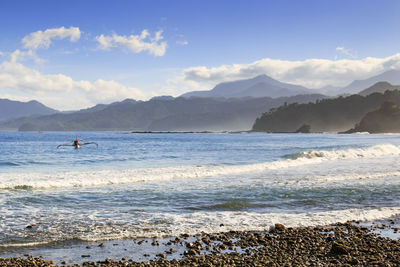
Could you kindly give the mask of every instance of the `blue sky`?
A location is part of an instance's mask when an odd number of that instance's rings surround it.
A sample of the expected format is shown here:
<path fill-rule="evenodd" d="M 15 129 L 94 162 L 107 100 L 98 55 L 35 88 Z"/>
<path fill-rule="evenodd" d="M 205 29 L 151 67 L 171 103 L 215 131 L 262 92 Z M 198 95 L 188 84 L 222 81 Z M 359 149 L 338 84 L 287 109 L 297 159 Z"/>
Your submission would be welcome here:
<path fill-rule="evenodd" d="M 238 0 L 222 1 L 182 1 L 31 1 L 5 0 L 0 2 L 0 97 L 21 100 L 37 99 L 45 104 L 61 110 L 83 108 L 96 104 L 122 100 L 126 97 L 145 100 L 157 95 L 179 95 L 190 90 L 208 90 L 220 82 L 248 78 L 264 73 L 282 81 L 317 88 L 328 85 L 343 86 L 355 79 L 367 78 L 389 69 L 400 69 L 400 1 L 327 1 L 242 1 Z"/>

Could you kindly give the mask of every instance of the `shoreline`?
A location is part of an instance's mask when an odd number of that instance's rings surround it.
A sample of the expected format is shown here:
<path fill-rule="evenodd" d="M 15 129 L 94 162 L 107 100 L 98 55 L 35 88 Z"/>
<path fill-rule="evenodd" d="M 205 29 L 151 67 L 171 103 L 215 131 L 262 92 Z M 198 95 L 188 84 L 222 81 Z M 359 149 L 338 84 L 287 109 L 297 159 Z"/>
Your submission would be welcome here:
<path fill-rule="evenodd" d="M 178 237 L 128 240 L 121 240 L 90 242 L 67 243 L 59 247 L 47 247 L 60 256 L 53 258 L 47 255 L 45 247 L 26 248 L 18 253 L 6 258 L 0 258 L 0 266 L 22 266 L 35 263 L 44 266 L 64 265 L 105 266 L 180 266 L 191 265 L 218 266 L 223 264 L 244 266 L 249 265 L 260 266 L 306 265 L 343 266 L 347 264 L 358 266 L 374 265 L 389 266 L 396 266 L 400 264 L 400 215 L 387 220 L 371 222 L 353 222 L 339 223 L 327 226 L 288 228 L 281 224 L 277 224 L 268 231 L 233 231 L 209 234 L 205 233 L 200 233 L 194 236 L 183 234 Z"/>

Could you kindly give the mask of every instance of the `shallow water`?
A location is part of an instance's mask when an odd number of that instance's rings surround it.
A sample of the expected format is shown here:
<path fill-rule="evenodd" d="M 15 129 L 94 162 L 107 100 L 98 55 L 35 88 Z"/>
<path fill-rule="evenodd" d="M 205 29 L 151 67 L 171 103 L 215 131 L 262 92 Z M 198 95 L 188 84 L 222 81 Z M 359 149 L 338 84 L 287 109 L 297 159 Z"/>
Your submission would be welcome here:
<path fill-rule="evenodd" d="M 277 221 L 289 226 L 302 226 L 323 225 L 350 220 L 372 220 L 389 218 L 400 213 L 400 135 L 280 134 L 135 134 L 110 132 L 54 133 L 0 133 L 0 246 L 4 248 L 29 246 L 57 242 L 58 244 L 81 241 L 96 242 L 104 240 L 134 239 L 155 236 L 164 237 L 187 233 L 210 232 L 232 230 L 264 230 Z M 73 140 L 76 136 L 98 143 L 99 147 L 89 145 L 76 150 L 71 147 L 56 148 L 58 144 Z"/>

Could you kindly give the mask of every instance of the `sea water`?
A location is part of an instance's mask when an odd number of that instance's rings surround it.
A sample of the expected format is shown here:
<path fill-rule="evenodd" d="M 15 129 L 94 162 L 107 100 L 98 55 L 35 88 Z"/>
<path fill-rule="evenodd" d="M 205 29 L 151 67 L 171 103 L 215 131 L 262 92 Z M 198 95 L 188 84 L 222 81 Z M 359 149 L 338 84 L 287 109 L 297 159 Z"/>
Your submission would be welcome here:
<path fill-rule="evenodd" d="M 204 231 L 208 233 L 235 230 L 263 230 L 278 222 L 292 227 L 322 225 L 351 220 L 375 220 L 388 218 L 400 214 L 400 135 L 276 134 L 254 133 L 202 133 L 138 134 L 115 132 L 49 132 L 39 133 L 1 132 L 0 137 L 0 256 L 1 248 L 34 246 L 53 243 L 131 239 L 175 236 L 183 233 L 194 234 Z M 99 144 L 75 149 L 71 146 L 57 147 L 61 143 L 72 142 L 75 137 Z"/>

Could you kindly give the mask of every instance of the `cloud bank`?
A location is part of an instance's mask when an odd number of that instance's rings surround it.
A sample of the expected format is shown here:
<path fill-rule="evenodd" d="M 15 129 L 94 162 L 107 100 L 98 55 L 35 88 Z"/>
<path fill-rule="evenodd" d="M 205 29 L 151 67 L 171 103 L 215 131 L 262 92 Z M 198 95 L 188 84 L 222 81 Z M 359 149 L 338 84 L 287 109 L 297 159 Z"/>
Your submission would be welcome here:
<path fill-rule="evenodd" d="M 197 66 L 184 69 L 179 77 L 176 78 L 176 82 L 191 84 L 195 83 L 197 89 L 213 86 L 221 82 L 251 78 L 261 74 L 266 74 L 273 78 L 284 82 L 302 85 L 311 88 L 319 88 L 330 85 L 335 86 L 344 86 L 357 79 L 365 79 L 391 69 L 400 69 L 400 53 L 395 55 L 383 58 L 368 57 L 363 59 L 343 59 L 339 60 L 317 59 L 309 59 L 302 61 L 291 61 L 267 58 L 256 61 L 249 64 L 239 64 L 223 65 L 216 67 Z"/>
<path fill-rule="evenodd" d="M 99 45 L 98 48 L 103 50 L 123 48 L 127 49 L 131 52 L 135 53 L 139 53 L 145 51 L 152 55 L 157 56 L 162 56 L 166 53 L 167 43 L 165 42 L 160 42 L 163 38 L 162 33 L 163 31 L 161 30 L 155 33 L 155 34 L 152 38 L 150 34 L 145 28 L 140 35 L 134 35 L 126 36 L 114 34 L 110 36 L 103 35 L 97 36 L 96 39 Z"/>
<path fill-rule="evenodd" d="M 0 64 L 0 96 L 4 97 L 11 94 L 18 95 L 20 100 L 30 99 L 34 98 L 54 108 L 61 109 L 78 109 L 84 107 L 92 106 L 99 103 L 109 103 L 113 101 L 118 101 L 125 98 L 130 98 L 143 99 L 145 96 L 141 91 L 135 88 L 125 86 L 114 81 L 107 81 L 100 79 L 93 82 L 83 80 L 77 81 L 68 76 L 61 74 L 43 74 L 36 70 L 27 67 L 19 63 L 10 61 L 5 61 Z"/>

